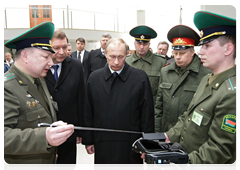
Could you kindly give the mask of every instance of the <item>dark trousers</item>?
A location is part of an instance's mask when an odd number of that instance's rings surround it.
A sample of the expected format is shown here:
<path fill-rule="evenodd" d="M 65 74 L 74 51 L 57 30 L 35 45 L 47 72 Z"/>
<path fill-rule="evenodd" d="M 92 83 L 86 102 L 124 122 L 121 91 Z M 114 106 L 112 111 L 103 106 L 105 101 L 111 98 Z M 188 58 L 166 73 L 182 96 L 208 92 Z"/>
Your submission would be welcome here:
<path fill-rule="evenodd" d="M 76 164 L 77 147 L 76 142 L 76 137 L 75 132 L 73 135 L 69 137 L 67 141 L 59 146 L 58 145 L 58 150 L 57 152 L 58 156 L 57 160 L 57 164 Z"/>

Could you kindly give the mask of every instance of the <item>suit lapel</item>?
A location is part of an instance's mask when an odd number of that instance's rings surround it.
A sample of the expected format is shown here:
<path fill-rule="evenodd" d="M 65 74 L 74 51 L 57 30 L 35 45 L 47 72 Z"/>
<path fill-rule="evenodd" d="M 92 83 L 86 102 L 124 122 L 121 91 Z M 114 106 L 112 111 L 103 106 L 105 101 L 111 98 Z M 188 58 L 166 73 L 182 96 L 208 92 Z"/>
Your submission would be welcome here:
<path fill-rule="evenodd" d="M 53 74 L 52 73 L 50 69 L 49 70 L 47 73 L 47 76 L 45 77 L 48 81 L 54 85 L 56 84 L 56 81 Z"/>
<path fill-rule="evenodd" d="M 60 75 L 58 80 L 55 86 L 55 88 L 62 84 L 65 79 L 69 73 L 71 69 L 70 62 L 70 58 L 66 58 L 62 63 L 62 66 Z"/>

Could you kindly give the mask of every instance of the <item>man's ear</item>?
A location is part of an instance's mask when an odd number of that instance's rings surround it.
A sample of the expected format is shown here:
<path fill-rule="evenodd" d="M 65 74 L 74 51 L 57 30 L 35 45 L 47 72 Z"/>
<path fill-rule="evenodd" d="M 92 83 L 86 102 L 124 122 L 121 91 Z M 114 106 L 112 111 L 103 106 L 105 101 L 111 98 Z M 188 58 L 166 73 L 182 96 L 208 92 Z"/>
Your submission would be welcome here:
<path fill-rule="evenodd" d="M 229 43 L 225 44 L 225 51 L 224 52 L 226 56 L 228 56 L 233 53 L 234 49 L 234 45 L 232 43 Z"/>
<path fill-rule="evenodd" d="M 21 60 L 23 60 L 23 62 L 27 63 L 28 59 L 28 55 L 27 51 L 23 50 L 21 53 Z"/>

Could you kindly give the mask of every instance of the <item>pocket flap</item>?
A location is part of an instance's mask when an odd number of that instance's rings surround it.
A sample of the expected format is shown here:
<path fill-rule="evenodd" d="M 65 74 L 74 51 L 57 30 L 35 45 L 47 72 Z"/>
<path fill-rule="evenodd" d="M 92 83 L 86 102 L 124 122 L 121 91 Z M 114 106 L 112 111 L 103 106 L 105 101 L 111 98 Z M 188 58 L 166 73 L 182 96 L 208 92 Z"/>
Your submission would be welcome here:
<path fill-rule="evenodd" d="M 27 121 L 34 121 L 41 118 L 46 117 L 48 113 L 46 111 L 44 108 L 40 108 L 35 110 L 34 110 L 26 113 L 26 117 Z"/>
<path fill-rule="evenodd" d="M 160 86 L 161 88 L 165 89 L 169 89 L 173 86 L 172 85 L 171 83 L 161 83 Z"/>
<path fill-rule="evenodd" d="M 198 86 L 196 85 L 184 85 L 184 91 L 191 91 L 195 92 L 196 91 Z"/>

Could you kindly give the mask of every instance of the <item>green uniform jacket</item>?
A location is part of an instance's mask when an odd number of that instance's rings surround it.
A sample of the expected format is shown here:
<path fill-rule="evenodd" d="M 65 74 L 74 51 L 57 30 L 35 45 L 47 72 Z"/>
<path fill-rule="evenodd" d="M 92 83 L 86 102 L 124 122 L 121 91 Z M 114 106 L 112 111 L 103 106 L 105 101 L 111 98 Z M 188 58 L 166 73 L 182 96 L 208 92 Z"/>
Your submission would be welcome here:
<path fill-rule="evenodd" d="M 42 84 L 43 89 L 46 95 L 47 100 L 49 104 L 49 109 L 44 108 L 41 103 L 43 99 L 34 84 L 14 65 L 4 74 L 4 157 L 6 162 L 12 164 L 40 164 L 55 163 L 56 147 L 52 147 L 47 145 L 46 134 L 45 135 L 46 128 L 37 128 L 38 123 L 53 123 L 56 119 L 56 115 L 52 99 L 48 91 L 47 86 L 43 78 L 40 79 Z"/>
<path fill-rule="evenodd" d="M 168 65 L 162 68 L 161 73 L 160 79 L 160 83 L 157 94 L 155 108 L 155 132 L 166 132 L 177 123 L 178 117 L 186 111 L 188 106 L 191 101 L 194 94 L 195 93 L 200 82 L 204 76 L 211 72 L 211 70 L 202 66 L 200 58 L 195 54 L 192 61 L 188 66 L 183 73 L 179 72 L 175 61 Z"/>
<path fill-rule="evenodd" d="M 208 84 L 209 75 L 205 76 L 201 82 L 192 101 L 191 102 L 187 110 L 183 115 L 179 117 L 177 124 L 166 133 L 168 136 L 171 142 L 179 142 L 185 149 L 188 152 L 191 163 L 198 164 L 216 164 L 233 163 L 236 159 L 236 66 L 223 72 L 209 85 Z"/>
<path fill-rule="evenodd" d="M 152 89 L 154 104 L 156 98 L 158 86 L 159 85 L 160 73 L 161 69 L 166 63 L 166 62 L 165 58 L 163 58 L 155 54 L 153 54 L 150 50 L 145 57 L 141 58 L 137 56 L 136 51 L 133 54 L 126 58 L 126 62 L 131 66 L 135 68 L 143 70 L 147 73 L 150 83 Z"/>

